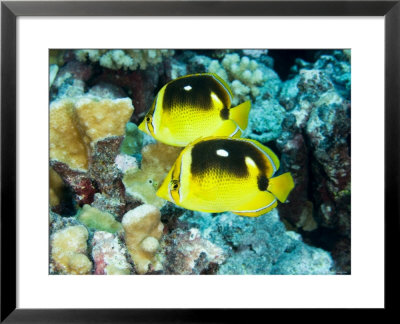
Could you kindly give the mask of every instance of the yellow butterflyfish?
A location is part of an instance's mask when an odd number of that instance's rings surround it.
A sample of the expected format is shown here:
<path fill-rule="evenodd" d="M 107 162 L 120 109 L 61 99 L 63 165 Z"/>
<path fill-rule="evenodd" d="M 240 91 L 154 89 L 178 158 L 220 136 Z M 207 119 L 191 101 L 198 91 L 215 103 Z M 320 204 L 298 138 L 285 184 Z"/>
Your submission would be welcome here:
<path fill-rule="evenodd" d="M 248 125 L 248 116 L 251 105 L 250 101 L 246 101 L 238 106 L 231 108 L 233 94 L 225 81 L 217 75 L 212 73 L 203 73 L 184 76 L 169 82 L 159 91 L 150 109 L 147 113 L 139 128 L 159 141 L 169 145 L 178 146 L 185 146 L 201 137 L 214 136 L 240 137 Z"/>
<path fill-rule="evenodd" d="M 212 136 L 205 138 L 201 138 L 190 144 L 182 151 L 158 190 L 156 195 L 187 209 L 206 212 L 221 212 L 230 211 L 241 216 L 259 216 L 268 212 L 277 206 L 278 200 L 284 203 L 295 184 L 290 173 L 286 173 L 273 177 L 280 165 L 278 158 L 270 149 L 254 140 L 241 138 L 218 137 Z"/>

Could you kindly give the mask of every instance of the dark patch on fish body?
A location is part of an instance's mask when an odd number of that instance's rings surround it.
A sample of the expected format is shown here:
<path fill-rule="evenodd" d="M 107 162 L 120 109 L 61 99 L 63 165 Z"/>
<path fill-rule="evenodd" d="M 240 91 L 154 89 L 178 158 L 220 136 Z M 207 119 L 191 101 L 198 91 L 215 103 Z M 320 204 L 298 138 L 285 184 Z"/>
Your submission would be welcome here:
<path fill-rule="evenodd" d="M 221 119 L 226 120 L 228 120 L 230 115 L 229 109 L 225 107 L 220 111 L 220 115 Z"/>
<path fill-rule="evenodd" d="M 240 178 L 246 178 L 249 174 L 245 158 L 248 157 L 254 161 L 262 176 L 266 174 L 267 166 L 265 159 L 262 152 L 250 143 L 242 141 L 219 139 L 212 139 L 195 144 L 191 152 L 192 161 L 191 164 L 191 174 L 194 176 L 203 176 L 212 171 L 223 171 L 233 176 Z M 216 153 L 220 150 L 226 151 L 229 154 L 226 156 L 221 156 Z M 264 182 L 261 183 L 264 187 Z"/>
<path fill-rule="evenodd" d="M 263 174 L 260 174 L 257 178 L 257 182 L 259 190 L 262 191 L 266 191 L 268 187 L 269 182 L 267 177 Z"/>
<path fill-rule="evenodd" d="M 190 76 L 175 80 L 166 86 L 163 101 L 163 110 L 169 111 L 176 107 L 186 108 L 187 107 L 196 107 L 203 110 L 210 110 L 214 108 L 212 103 L 211 92 L 215 93 L 226 108 L 229 102 L 229 96 L 223 86 L 210 75 L 201 75 L 199 76 Z M 184 89 L 188 86 L 192 87 L 189 91 Z"/>

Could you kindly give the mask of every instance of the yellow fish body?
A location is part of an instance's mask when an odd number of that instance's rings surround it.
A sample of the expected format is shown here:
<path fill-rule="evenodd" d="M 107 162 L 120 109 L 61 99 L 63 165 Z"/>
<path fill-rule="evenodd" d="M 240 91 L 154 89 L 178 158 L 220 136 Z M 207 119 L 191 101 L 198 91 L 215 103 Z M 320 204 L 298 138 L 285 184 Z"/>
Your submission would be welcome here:
<path fill-rule="evenodd" d="M 247 126 L 251 102 L 247 101 L 236 107 L 231 108 L 231 104 L 233 95 L 228 85 L 218 75 L 210 73 L 188 75 L 178 78 L 168 83 L 160 90 L 155 99 L 152 106 L 139 126 L 139 129 L 152 136 L 157 140 L 169 145 L 178 146 L 184 146 L 201 137 L 212 136 L 219 136 L 240 137 Z"/>
<path fill-rule="evenodd" d="M 291 174 L 286 173 L 273 178 L 274 173 L 279 169 L 279 160 L 271 150 L 256 141 L 242 138 L 213 137 L 201 138 L 186 147 L 181 153 L 157 192 L 157 195 L 187 209 L 208 212 L 218 212 L 231 211 L 236 214 L 244 216 L 258 216 L 268 212 L 277 206 L 277 200 L 284 202 L 292 189 L 295 187 Z"/>

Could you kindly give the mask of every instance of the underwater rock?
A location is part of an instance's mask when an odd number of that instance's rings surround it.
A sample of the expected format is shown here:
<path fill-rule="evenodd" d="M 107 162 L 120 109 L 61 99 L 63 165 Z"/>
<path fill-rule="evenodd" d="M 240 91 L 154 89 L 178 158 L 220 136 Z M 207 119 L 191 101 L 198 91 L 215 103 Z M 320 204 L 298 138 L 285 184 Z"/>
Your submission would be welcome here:
<path fill-rule="evenodd" d="M 101 275 L 128 275 L 132 272 L 132 267 L 127 260 L 127 251 L 123 244 L 120 241 L 118 237 L 108 232 L 100 231 L 95 231 L 92 241 L 92 257 L 94 261 L 94 274 Z"/>
<path fill-rule="evenodd" d="M 73 193 L 73 199 L 80 205 L 93 203 L 92 202 L 95 194 L 98 190 L 94 181 L 90 178 L 86 172 L 72 170 L 67 164 L 60 162 L 55 161 L 51 161 L 50 165 L 62 178 L 65 184 L 67 184 L 71 189 Z"/>
<path fill-rule="evenodd" d="M 285 116 L 286 111 L 279 103 L 276 99 L 270 99 L 261 101 L 257 100 L 255 104 L 252 107 L 249 114 L 249 121 L 248 126 L 243 135 L 243 137 L 253 139 L 265 144 L 270 141 L 275 140 L 280 137 L 282 130 L 281 124 Z"/>
<path fill-rule="evenodd" d="M 345 271 L 337 265 L 350 264 L 348 248 L 343 249 L 342 260 L 336 247 L 337 243 L 344 248 L 343 239 L 350 237 L 350 104 L 337 89 L 337 81 L 332 79 L 332 62 L 337 62 L 335 58 L 329 59 L 325 57 L 319 60 L 313 65 L 306 65 L 295 78 L 284 83 L 279 99 L 288 111 L 282 123 L 282 135 L 276 141 L 277 147 L 281 153 L 281 166 L 292 173 L 296 186 L 288 198 L 289 204 L 278 206 L 280 215 L 289 225 L 302 230 L 304 236 L 317 244 L 321 243 L 314 231 L 322 234 L 323 228 L 330 228 L 329 243 L 323 243 L 334 254 L 338 272 Z M 344 73 L 348 73 L 347 69 L 343 69 Z M 324 70 L 329 66 L 328 71 Z"/>
<path fill-rule="evenodd" d="M 125 239 L 126 245 L 135 265 L 135 269 L 139 274 L 143 274 L 151 270 L 162 270 L 162 265 L 153 257 L 159 248 L 159 241 L 163 233 L 163 229 L 164 227 L 160 220 L 161 215 L 159 209 L 151 205 L 145 204 L 129 211 L 123 216 L 122 223 L 125 233 Z"/>
<path fill-rule="evenodd" d="M 307 264 L 313 269 L 313 273 L 326 274 L 333 274 L 332 270 L 327 271 L 327 268 L 333 268 L 333 262 L 328 252 L 309 246 L 302 242 L 297 235 L 292 232 L 287 232 L 284 225 L 279 219 L 278 213 L 275 209 L 264 215 L 257 217 L 242 217 L 229 213 L 225 213 L 213 215 L 212 214 L 188 211 L 180 217 L 180 221 L 188 222 L 191 226 L 198 228 L 201 232 L 202 236 L 221 248 L 227 256 L 226 260 L 218 268 L 218 274 L 270 274 L 274 273 L 285 274 L 293 274 L 291 269 L 296 266 L 288 262 L 286 266 L 279 266 L 280 258 L 291 258 L 292 263 L 297 263 L 299 258 L 298 254 L 305 249 L 312 251 L 319 251 L 311 255 L 314 256 L 304 260 L 304 268 L 298 268 L 300 274 L 306 274 L 301 271 L 307 268 Z M 299 250 L 296 251 L 291 247 L 299 245 Z M 322 260 L 314 260 L 316 256 Z M 317 268 L 318 261 L 321 267 Z"/>
<path fill-rule="evenodd" d="M 162 239 L 161 246 L 162 250 L 161 255 L 165 275 L 166 274 L 182 274 L 186 275 L 193 274 L 210 274 L 215 272 L 220 264 L 225 260 L 224 250 L 207 240 L 201 237 L 200 231 L 196 228 L 191 228 L 188 230 L 183 230 L 178 228 Z"/>
<path fill-rule="evenodd" d="M 120 136 L 113 136 L 93 143 L 89 168 L 89 174 L 91 178 L 95 180 L 100 191 L 110 197 L 124 197 L 124 186 L 122 182 L 122 172 L 120 171 L 115 163 L 115 159 L 119 152 L 121 143 L 123 138 Z"/>
<path fill-rule="evenodd" d="M 94 194 L 100 191 L 112 197 L 124 197 L 124 187 L 122 183 L 122 174 L 114 162 L 120 147 L 126 124 L 134 110 L 129 98 L 113 100 L 90 97 L 79 97 L 81 98 L 65 99 L 52 102 L 50 109 L 50 164 L 72 190 L 76 201 L 81 205 L 92 203 Z"/>
<path fill-rule="evenodd" d="M 118 220 L 120 220 L 127 210 L 131 209 L 138 205 L 133 205 L 128 202 L 122 197 L 110 197 L 106 195 L 99 193 L 95 193 L 93 203 L 92 201 L 91 206 L 97 208 L 98 210 L 112 214 Z"/>
<path fill-rule="evenodd" d="M 126 98 L 127 96 L 125 92 L 119 87 L 113 84 L 104 82 L 99 82 L 99 83 L 91 87 L 88 91 L 86 95 L 102 98 L 107 99 L 111 99 Z"/>
<path fill-rule="evenodd" d="M 88 232 L 84 226 L 80 225 L 76 226 L 70 226 L 54 233 L 50 239 L 51 255 L 52 263 L 50 272 L 58 272 L 62 274 L 88 274 L 92 268 L 92 263 L 87 256 L 87 248 Z"/>
<path fill-rule="evenodd" d="M 131 121 L 137 123 L 145 114 L 152 104 L 156 93 L 158 83 L 162 81 L 163 83 L 167 73 L 164 63 L 154 68 L 153 66 L 145 70 L 128 71 L 120 70 L 114 70 L 104 69 L 100 74 L 93 78 L 92 83 L 95 84 L 111 84 L 121 89 L 132 99 L 132 103 L 135 108 L 134 112 L 131 117 Z"/>

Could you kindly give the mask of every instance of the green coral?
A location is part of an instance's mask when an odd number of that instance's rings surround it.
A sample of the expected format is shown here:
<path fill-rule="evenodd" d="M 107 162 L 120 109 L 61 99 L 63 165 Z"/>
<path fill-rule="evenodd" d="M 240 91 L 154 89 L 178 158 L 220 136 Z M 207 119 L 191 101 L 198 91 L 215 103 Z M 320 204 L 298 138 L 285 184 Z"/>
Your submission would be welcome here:
<path fill-rule="evenodd" d="M 126 123 L 125 133 L 125 137 L 121 145 L 120 152 L 129 155 L 137 154 L 135 153 L 140 153 L 143 143 L 143 133 L 139 131 L 137 125 L 131 122 Z"/>
<path fill-rule="evenodd" d="M 115 233 L 122 230 L 122 225 L 117 221 L 115 219 L 113 215 L 107 212 L 103 212 L 89 205 L 84 205 L 78 214 L 78 220 L 89 228 L 102 231 L 106 231 L 111 233 Z"/>

